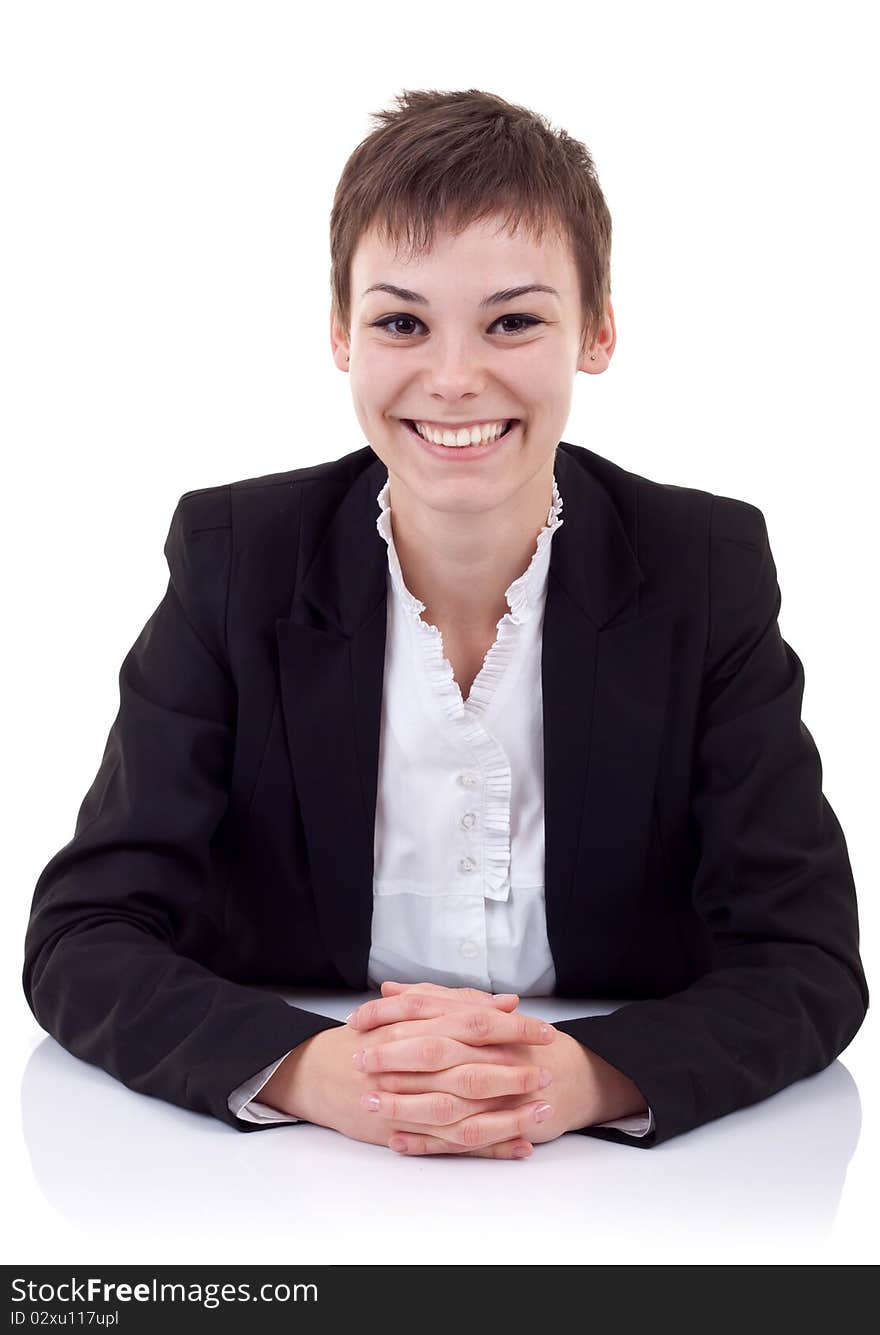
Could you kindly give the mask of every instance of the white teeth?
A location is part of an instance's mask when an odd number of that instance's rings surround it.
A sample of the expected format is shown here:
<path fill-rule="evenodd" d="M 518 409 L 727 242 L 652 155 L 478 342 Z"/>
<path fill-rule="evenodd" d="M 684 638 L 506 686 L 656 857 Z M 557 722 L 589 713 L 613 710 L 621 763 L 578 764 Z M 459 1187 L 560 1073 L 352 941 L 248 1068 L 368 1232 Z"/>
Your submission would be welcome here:
<path fill-rule="evenodd" d="M 414 427 L 420 435 L 431 442 L 451 447 L 462 447 L 489 443 L 497 438 L 504 430 L 507 425 L 506 421 L 454 430 L 450 429 L 441 431 L 423 423 L 415 422 Z"/>

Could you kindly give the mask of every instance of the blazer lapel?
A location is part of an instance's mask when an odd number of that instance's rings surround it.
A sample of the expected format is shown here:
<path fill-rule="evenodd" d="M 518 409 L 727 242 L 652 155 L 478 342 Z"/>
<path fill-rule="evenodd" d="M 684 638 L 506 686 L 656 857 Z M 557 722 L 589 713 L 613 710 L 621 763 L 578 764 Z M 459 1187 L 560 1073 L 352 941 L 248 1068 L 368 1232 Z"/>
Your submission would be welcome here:
<path fill-rule="evenodd" d="M 291 765 L 300 804 L 315 891 L 316 909 L 326 947 L 343 979 L 355 990 L 365 990 L 371 941 L 373 848 L 386 631 L 387 548 L 375 525 L 380 511 L 376 498 L 388 474 L 383 462 L 375 457 L 346 492 L 295 595 L 291 617 L 276 621 L 282 703 Z"/>
<path fill-rule="evenodd" d="M 645 577 L 628 538 L 626 527 L 607 490 L 562 445 L 557 452 L 555 472 L 564 504 L 562 527 L 553 537 L 543 632 L 542 659 L 545 804 L 545 902 L 548 937 L 557 975 L 556 993 L 583 994 L 614 973 L 614 965 L 626 950 L 630 918 L 642 885 L 668 686 L 672 612 L 666 606 L 645 613 L 639 596 Z M 635 482 L 625 500 L 619 501 L 630 531 L 635 531 Z"/>
<path fill-rule="evenodd" d="M 665 609 L 640 617 L 638 591 L 645 579 L 608 492 L 561 441 L 556 458 L 556 476 L 564 503 L 564 524 L 553 538 L 543 633 L 542 669 L 545 772 L 545 894 L 548 936 L 557 971 L 557 991 L 578 991 L 591 971 L 584 949 L 605 961 L 625 946 L 615 932 L 641 882 L 668 681 L 670 615 Z M 388 472 L 377 458 L 363 469 L 345 494 L 294 597 L 291 615 L 276 622 L 282 704 L 292 770 L 300 805 L 316 894 L 316 906 L 327 949 L 349 987 L 365 990 L 371 941 L 373 852 L 386 630 L 387 548 L 376 528 L 378 494 Z"/>

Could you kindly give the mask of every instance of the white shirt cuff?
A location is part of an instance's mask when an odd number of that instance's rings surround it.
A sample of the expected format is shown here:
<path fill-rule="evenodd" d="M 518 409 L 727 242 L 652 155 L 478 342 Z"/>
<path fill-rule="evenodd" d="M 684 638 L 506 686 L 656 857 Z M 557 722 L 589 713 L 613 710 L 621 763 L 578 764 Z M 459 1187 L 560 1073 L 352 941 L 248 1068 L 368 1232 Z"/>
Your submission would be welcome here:
<path fill-rule="evenodd" d="M 230 1111 L 242 1120 L 257 1123 L 268 1123 L 297 1122 L 301 1119 L 256 1101 L 256 1095 L 262 1088 L 289 1054 L 284 1055 L 264 1068 L 254 1076 L 237 1087 L 229 1096 L 227 1102 Z"/>
<path fill-rule="evenodd" d="M 627 1117 L 608 1122 L 602 1123 L 596 1125 L 620 1130 L 635 1137 L 643 1137 L 653 1130 L 655 1125 L 653 1111 L 649 1108 L 646 1113 L 635 1114 Z"/>

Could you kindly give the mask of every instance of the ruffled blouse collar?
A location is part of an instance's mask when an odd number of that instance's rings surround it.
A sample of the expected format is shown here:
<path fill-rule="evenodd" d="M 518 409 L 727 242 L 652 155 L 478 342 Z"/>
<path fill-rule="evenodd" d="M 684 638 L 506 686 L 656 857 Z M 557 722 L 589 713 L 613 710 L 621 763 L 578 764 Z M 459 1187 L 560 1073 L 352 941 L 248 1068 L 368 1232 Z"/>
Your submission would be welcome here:
<path fill-rule="evenodd" d="M 552 498 L 547 520 L 537 536 L 535 550 L 525 572 L 512 582 L 505 593 L 511 620 L 518 624 L 524 622 L 541 602 L 545 594 L 550 560 L 550 544 L 553 534 L 564 522 L 561 517 L 563 502 L 554 474 Z M 427 607 L 407 589 L 394 542 L 391 522 L 390 483 L 389 477 L 376 497 L 381 511 L 376 521 L 378 532 L 387 543 L 390 573 L 394 589 L 401 604 L 411 617 L 421 622 L 421 614 Z"/>

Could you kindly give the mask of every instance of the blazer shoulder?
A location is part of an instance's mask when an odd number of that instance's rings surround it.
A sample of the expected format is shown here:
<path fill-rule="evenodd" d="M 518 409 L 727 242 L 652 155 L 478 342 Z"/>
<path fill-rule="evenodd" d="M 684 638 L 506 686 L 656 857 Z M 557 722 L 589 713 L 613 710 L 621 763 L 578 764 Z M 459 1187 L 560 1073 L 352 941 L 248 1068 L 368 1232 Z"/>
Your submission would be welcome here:
<path fill-rule="evenodd" d="M 677 534 L 687 539 L 702 533 L 704 540 L 737 542 L 745 546 L 761 548 L 766 540 L 766 525 L 763 513 L 756 505 L 742 499 L 714 493 L 709 489 L 657 480 L 627 469 L 587 449 L 565 442 L 566 452 L 597 479 L 609 494 L 622 516 L 630 513 L 638 517 L 634 522 L 671 538 Z"/>
<path fill-rule="evenodd" d="M 713 538 L 718 537 L 744 541 L 749 545 L 760 546 L 765 517 L 759 508 L 746 500 L 716 493 L 704 488 L 660 481 L 629 473 L 638 489 L 640 510 L 652 510 L 676 517 L 686 510 L 692 517 L 698 515 L 703 517 Z"/>
<path fill-rule="evenodd" d="M 234 522 L 237 529 L 247 529 L 251 523 L 264 524 L 275 518 L 285 520 L 292 507 L 298 506 L 304 488 L 316 486 L 321 494 L 325 493 L 331 504 L 340 498 L 362 471 L 378 458 L 370 446 L 334 459 L 298 468 L 237 479 L 228 482 L 186 491 L 177 501 L 172 528 L 180 526 L 186 536 L 207 529 L 231 528 Z"/>
<path fill-rule="evenodd" d="M 686 581 L 695 580 L 705 588 L 713 618 L 728 616 L 756 599 L 761 606 L 769 609 L 775 596 L 776 567 L 771 554 L 764 513 L 751 502 L 700 488 L 640 479 L 639 527 L 641 551 L 664 562 L 672 551 L 689 571 Z"/>
<path fill-rule="evenodd" d="M 172 520 L 172 533 L 179 524 L 186 535 L 207 529 L 228 528 L 231 524 L 230 501 L 230 484 L 220 484 L 213 486 L 190 490 L 182 494 L 178 500 Z"/>
<path fill-rule="evenodd" d="M 767 527 L 764 514 L 757 506 L 744 500 L 718 494 L 712 496 L 711 523 L 712 540 L 732 543 L 759 550 L 767 544 Z"/>
<path fill-rule="evenodd" d="M 766 521 L 762 511 L 754 504 L 743 499 L 715 493 L 698 487 L 659 482 L 639 477 L 639 514 L 654 514 L 660 524 L 670 527 L 682 522 L 695 525 L 696 531 L 704 533 L 710 546 L 720 543 L 730 543 L 757 550 L 762 549 L 767 539 Z"/>

